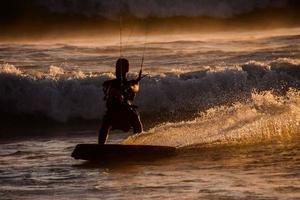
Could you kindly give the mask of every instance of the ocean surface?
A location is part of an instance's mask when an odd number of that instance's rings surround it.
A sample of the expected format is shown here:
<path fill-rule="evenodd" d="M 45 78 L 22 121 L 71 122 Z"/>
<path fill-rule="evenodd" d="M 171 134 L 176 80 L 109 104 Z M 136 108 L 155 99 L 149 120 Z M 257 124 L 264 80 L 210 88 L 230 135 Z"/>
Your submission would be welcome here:
<path fill-rule="evenodd" d="M 158 35 L 137 36 L 131 33 L 124 33 L 121 52 L 122 56 L 128 58 L 131 66 L 129 77 L 136 78 L 144 55 L 143 73 L 148 75 L 141 82 L 141 90 L 136 100 L 145 128 L 145 133 L 135 135 L 113 132 L 109 138 L 109 143 L 168 145 L 178 147 L 178 155 L 168 158 L 146 161 L 136 161 L 129 159 L 122 162 L 88 163 L 69 157 L 77 143 L 96 143 L 97 133 L 105 109 L 101 83 L 114 77 L 114 65 L 120 54 L 119 39 L 104 37 L 86 39 L 10 42 L 0 43 L 0 110 L 1 116 L 0 139 L 0 199 L 183 199 L 286 199 L 293 200 L 300 199 L 300 29 L 292 28 L 263 31 L 237 32 L 221 32 L 212 34 Z"/>

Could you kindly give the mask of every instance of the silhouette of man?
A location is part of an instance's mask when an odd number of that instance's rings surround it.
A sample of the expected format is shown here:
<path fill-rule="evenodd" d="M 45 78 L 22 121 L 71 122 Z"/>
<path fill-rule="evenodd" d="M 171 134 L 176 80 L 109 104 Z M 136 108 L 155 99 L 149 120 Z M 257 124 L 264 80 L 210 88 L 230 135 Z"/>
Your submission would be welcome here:
<path fill-rule="evenodd" d="M 116 78 L 111 80 L 105 81 L 103 84 L 103 91 L 105 95 L 106 104 L 107 110 L 103 118 L 101 126 L 98 137 L 98 144 L 105 144 L 110 130 L 119 129 L 128 132 L 132 127 L 134 133 L 139 133 L 143 131 L 143 128 L 138 111 L 136 110 L 137 106 L 133 105 L 133 102 L 136 94 L 139 90 L 139 85 L 140 77 L 136 80 L 127 81 L 127 74 L 129 70 L 129 63 L 127 59 L 123 58 L 119 58 L 116 63 L 116 70 L 115 72 Z"/>

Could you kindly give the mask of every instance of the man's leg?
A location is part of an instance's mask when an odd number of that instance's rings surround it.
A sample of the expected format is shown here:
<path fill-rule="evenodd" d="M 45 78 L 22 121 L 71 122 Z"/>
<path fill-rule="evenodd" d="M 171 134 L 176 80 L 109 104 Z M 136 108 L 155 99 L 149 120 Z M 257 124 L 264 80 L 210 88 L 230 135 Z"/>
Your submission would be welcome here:
<path fill-rule="evenodd" d="M 131 112 L 131 123 L 133 127 L 133 131 L 136 135 L 136 133 L 140 133 L 143 132 L 143 127 L 142 123 L 140 119 L 139 113 L 135 110 Z"/>
<path fill-rule="evenodd" d="M 105 144 L 106 140 L 107 140 L 108 134 L 111 128 L 111 126 L 108 118 L 106 114 L 103 118 L 101 127 L 99 131 L 98 140 L 98 144 Z"/>

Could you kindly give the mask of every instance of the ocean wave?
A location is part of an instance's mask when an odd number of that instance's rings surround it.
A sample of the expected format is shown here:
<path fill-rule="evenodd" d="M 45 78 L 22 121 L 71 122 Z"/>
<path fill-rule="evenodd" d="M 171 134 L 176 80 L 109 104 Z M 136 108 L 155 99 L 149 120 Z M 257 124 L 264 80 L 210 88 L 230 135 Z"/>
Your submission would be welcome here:
<path fill-rule="evenodd" d="M 244 64 L 236 68 L 218 69 L 220 70 L 209 69 L 197 71 L 186 71 L 172 70 L 168 73 L 150 73 L 148 77 L 143 79 L 141 85 L 141 92 L 138 94 L 136 102 L 143 116 L 147 116 L 154 119 L 164 114 L 168 114 L 169 118 L 178 117 L 184 117 L 185 115 L 196 114 L 219 105 L 229 105 L 238 102 L 245 102 L 252 98 L 253 91 L 261 92 L 266 91 L 271 91 L 277 95 L 284 96 L 290 88 L 299 89 L 300 85 L 299 74 L 299 61 L 288 59 L 279 59 L 266 63 L 261 63 L 254 61 Z M 86 73 L 79 71 L 66 71 L 56 66 L 50 66 L 48 72 L 44 73 L 29 74 L 24 72 L 12 65 L 6 64 L 0 66 L 0 111 L 2 116 L 8 116 L 17 117 L 22 115 L 43 117 L 60 122 L 67 122 L 72 119 L 83 119 L 87 120 L 100 119 L 105 111 L 105 104 L 103 100 L 102 85 L 104 81 L 113 77 L 112 73 Z M 137 74 L 131 74 L 132 77 Z"/>

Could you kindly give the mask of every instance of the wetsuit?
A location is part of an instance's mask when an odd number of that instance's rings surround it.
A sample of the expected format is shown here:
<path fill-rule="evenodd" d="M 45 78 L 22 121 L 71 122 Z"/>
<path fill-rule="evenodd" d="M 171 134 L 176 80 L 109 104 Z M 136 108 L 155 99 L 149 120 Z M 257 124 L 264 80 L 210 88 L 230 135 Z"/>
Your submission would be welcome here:
<path fill-rule="evenodd" d="M 103 82 L 103 89 L 105 96 L 107 110 L 103 118 L 101 127 L 99 131 L 98 142 L 100 144 L 105 144 L 108 134 L 110 130 L 119 129 L 128 132 L 132 127 L 134 133 L 139 133 L 143 131 L 142 125 L 139 114 L 136 109 L 138 107 L 132 104 L 135 96 L 135 92 L 132 88 L 132 86 L 138 83 L 134 80 L 130 81 L 125 80 L 121 81 L 120 79 L 115 79 L 111 80 Z"/>

